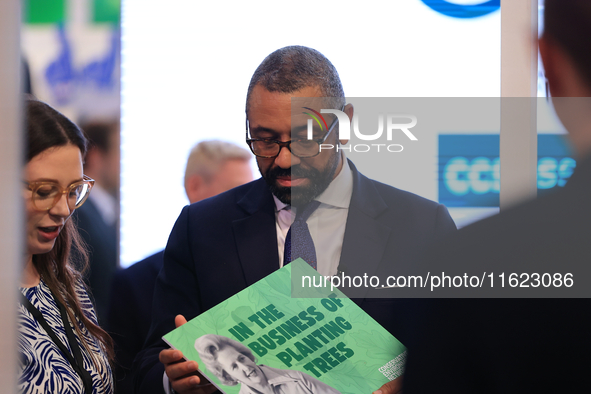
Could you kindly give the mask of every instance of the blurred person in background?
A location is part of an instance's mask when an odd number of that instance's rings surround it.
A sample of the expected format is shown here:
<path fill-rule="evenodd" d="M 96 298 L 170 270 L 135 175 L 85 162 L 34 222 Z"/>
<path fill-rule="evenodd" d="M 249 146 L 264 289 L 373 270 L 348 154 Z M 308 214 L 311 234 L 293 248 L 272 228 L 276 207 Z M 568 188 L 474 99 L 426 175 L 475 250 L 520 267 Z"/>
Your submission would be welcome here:
<path fill-rule="evenodd" d="M 545 296 L 556 297 L 560 294 L 580 295 L 591 263 L 591 3 L 587 0 L 545 0 L 544 32 L 539 41 L 539 47 L 555 110 L 567 130 L 577 157 L 577 167 L 565 187 L 554 194 L 525 203 L 463 229 L 447 242 L 430 252 L 427 264 L 436 265 L 448 275 L 451 269 L 477 267 L 481 272 L 518 273 L 520 290 L 522 295 L 533 297 L 537 289 L 543 289 Z M 410 348 L 403 389 L 404 394 L 429 393 L 591 393 L 591 301 L 585 298 L 521 298 L 517 299 L 482 299 L 432 300 L 430 312 L 425 314 L 419 328 L 415 347 Z M 550 274 L 554 282 L 557 274 L 573 273 L 573 284 L 569 290 L 556 284 L 536 283 L 535 272 L 541 277 Z"/>
<path fill-rule="evenodd" d="M 119 190 L 120 156 L 120 136 L 118 122 L 93 122 L 81 125 L 89 140 L 89 146 L 84 165 L 84 173 L 95 180 L 93 192 L 84 206 L 75 213 L 74 218 L 77 224 L 81 235 L 88 246 L 89 256 L 89 274 L 87 280 L 100 322 L 104 325 L 109 304 L 110 290 L 113 277 L 119 266 L 118 262 Z"/>
<path fill-rule="evenodd" d="M 86 151 L 87 141 L 81 130 L 64 116 L 44 103 L 30 99 L 26 102 L 26 124 L 27 139 L 26 164 L 23 175 L 23 193 L 26 212 L 26 247 L 20 289 L 22 295 L 18 309 L 19 352 L 18 385 L 20 393 L 66 393 L 105 394 L 113 393 L 113 381 L 110 364 L 113 354 L 111 338 L 98 324 L 93 306 L 77 267 L 84 269 L 87 261 L 84 245 L 73 222 L 69 219 L 73 212 L 85 202 L 93 185 L 93 180 L 83 174 L 83 161 Z M 80 251 L 75 255 L 69 254 L 73 244 Z"/>
<path fill-rule="evenodd" d="M 116 393 L 132 393 L 131 366 L 136 355 L 142 348 L 151 323 L 153 294 L 156 278 L 163 264 L 163 250 L 121 271 L 116 273 L 113 281 L 111 303 L 106 327 L 113 337 L 116 345 L 117 363 L 115 368 L 116 384 Z M 185 191 L 191 204 L 216 195 L 254 180 L 250 163 L 252 156 L 249 151 L 232 143 L 215 140 L 199 142 L 191 151 L 187 161 L 184 180 Z"/>

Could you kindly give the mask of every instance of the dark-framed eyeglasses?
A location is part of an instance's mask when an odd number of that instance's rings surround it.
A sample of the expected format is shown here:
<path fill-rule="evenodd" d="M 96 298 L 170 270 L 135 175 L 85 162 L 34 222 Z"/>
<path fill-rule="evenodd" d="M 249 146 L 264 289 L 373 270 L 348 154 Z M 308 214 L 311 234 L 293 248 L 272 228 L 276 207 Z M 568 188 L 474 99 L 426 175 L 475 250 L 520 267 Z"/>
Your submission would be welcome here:
<path fill-rule="evenodd" d="M 58 183 L 48 181 L 32 182 L 22 181 L 32 193 L 32 203 L 36 210 L 43 211 L 48 211 L 56 205 L 65 193 L 70 213 L 84 204 L 89 195 L 90 191 L 94 185 L 95 181 L 86 175 L 83 175 L 83 180 L 73 183 L 65 188 L 62 188 Z"/>
<path fill-rule="evenodd" d="M 246 119 L 246 142 L 255 156 L 263 158 L 274 158 L 278 156 L 282 148 L 285 147 L 295 156 L 301 158 L 309 158 L 317 156 L 320 152 L 320 145 L 324 143 L 336 125 L 338 120 L 337 116 L 330 125 L 327 132 L 322 138 L 316 139 L 299 139 L 287 141 L 280 141 L 269 139 L 258 139 L 250 138 L 249 118 Z M 345 105 L 344 104 L 340 111 L 344 110 Z"/>

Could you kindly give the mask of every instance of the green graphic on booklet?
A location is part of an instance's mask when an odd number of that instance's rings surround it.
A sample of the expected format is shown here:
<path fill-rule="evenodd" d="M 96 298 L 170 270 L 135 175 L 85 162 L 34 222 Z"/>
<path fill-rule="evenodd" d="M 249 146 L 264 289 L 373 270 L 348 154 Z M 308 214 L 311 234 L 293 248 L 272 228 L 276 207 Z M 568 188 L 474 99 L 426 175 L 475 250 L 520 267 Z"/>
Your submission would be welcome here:
<path fill-rule="evenodd" d="M 299 259 L 268 276 L 164 336 L 164 340 L 174 348 L 181 350 L 186 359 L 198 361 L 201 372 L 223 392 L 230 394 L 237 393 L 278 392 L 327 394 L 373 392 L 387 382 L 402 375 L 406 353 L 404 346 L 353 302 L 336 289 L 326 288 L 311 288 L 310 292 L 317 298 L 291 298 L 291 269 L 307 276 L 320 275 L 304 261 Z"/>

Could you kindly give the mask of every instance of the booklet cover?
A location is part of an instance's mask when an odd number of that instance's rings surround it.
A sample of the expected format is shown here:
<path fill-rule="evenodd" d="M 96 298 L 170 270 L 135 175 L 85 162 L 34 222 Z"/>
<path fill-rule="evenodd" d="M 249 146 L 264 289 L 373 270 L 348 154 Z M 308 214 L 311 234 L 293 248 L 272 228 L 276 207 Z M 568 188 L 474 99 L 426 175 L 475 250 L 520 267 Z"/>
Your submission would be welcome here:
<path fill-rule="evenodd" d="M 303 272 L 310 277 L 322 277 L 303 260 L 298 259 L 162 337 L 171 347 L 181 350 L 186 359 L 198 361 L 201 372 L 223 392 L 229 394 L 271 392 L 330 394 L 344 394 L 371 393 L 387 382 L 402 375 L 406 356 L 405 347 L 359 307 L 334 287 L 310 287 L 308 298 L 291 298 L 291 271 Z"/>

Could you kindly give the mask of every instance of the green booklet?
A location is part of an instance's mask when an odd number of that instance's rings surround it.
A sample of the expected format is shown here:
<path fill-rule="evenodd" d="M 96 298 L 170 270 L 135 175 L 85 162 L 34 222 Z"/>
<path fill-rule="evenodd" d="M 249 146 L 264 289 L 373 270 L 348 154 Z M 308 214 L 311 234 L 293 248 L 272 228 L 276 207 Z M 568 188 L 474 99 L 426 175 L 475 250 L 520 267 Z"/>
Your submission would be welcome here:
<path fill-rule="evenodd" d="M 306 298 L 292 298 L 292 271 L 314 278 L 321 276 L 303 260 L 299 259 L 273 273 L 164 336 L 164 340 L 173 348 L 181 350 L 186 359 L 198 361 L 201 372 L 224 393 L 235 394 L 266 392 L 330 394 L 371 393 L 403 373 L 406 349 L 400 342 L 335 287 L 312 287 L 306 290 Z"/>

